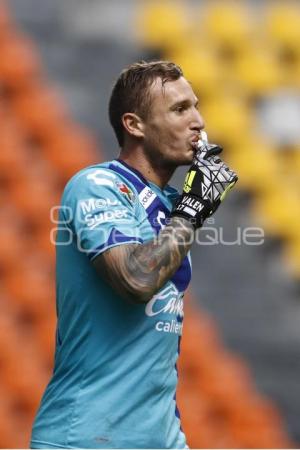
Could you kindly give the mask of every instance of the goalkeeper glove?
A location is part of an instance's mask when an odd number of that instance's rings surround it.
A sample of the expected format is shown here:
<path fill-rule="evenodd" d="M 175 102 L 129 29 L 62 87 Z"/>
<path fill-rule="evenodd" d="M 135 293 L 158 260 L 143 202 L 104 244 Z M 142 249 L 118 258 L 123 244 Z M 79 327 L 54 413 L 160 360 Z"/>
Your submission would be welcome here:
<path fill-rule="evenodd" d="M 205 219 L 214 213 L 226 196 L 229 190 L 234 186 L 238 179 L 237 175 L 217 156 L 222 152 L 222 148 L 214 144 L 210 144 L 203 138 L 197 144 L 198 150 L 196 154 L 192 165 L 186 175 L 182 194 L 177 201 L 170 216 L 180 216 L 185 218 L 191 222 L 196 229 L 202 226 Z M 206 133 L 202 132 L 202 136 L 206 137 Z"/>

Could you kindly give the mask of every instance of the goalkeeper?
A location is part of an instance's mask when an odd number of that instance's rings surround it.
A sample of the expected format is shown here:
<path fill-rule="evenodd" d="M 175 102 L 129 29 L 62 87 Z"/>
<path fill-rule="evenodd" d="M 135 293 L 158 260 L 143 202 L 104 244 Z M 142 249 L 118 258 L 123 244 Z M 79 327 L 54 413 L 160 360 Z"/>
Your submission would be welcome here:
<path fill-rule="evenodd" d="M 53 375 L 45 391 L 33 426 L 31 448 L 185 448 L 187 444 L 176 403 L 177 370 L 176 365 L 183 325 L 184 294 L 191 277 L 190 250 L 195 232 L 218 207 L 228 191 L 237 182 L 237 177 L 220 158 L 220 147 L 208 143 L 203 132 L 204 122 L 198 110 L 198 100 L 178 65 L 164 61 L 134 63 L 122 71 L 112 90 L 109 107 L 110 120 L 121 149 L 118 159 L 85 168 L 74 176 L 67 185 L 62 198 L 57 239 L 57 323 L 55 365 Z M 167 184 L 176 168 L 182 165 L 190 165 L 181 195 Z"/>

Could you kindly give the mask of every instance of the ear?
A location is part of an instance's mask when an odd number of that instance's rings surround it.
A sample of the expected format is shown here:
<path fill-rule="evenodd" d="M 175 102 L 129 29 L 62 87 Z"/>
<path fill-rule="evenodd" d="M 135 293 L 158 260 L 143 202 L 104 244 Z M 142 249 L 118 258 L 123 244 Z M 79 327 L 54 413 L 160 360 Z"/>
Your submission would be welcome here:
<path fill-rule="evenodd" d="M 139 138 L 144 136 L 144 124 L 142 119 L 137 115 L 133 113 L 124 113 L 122 117 L 122 123 L 126 131 L 132 136 Z"/>

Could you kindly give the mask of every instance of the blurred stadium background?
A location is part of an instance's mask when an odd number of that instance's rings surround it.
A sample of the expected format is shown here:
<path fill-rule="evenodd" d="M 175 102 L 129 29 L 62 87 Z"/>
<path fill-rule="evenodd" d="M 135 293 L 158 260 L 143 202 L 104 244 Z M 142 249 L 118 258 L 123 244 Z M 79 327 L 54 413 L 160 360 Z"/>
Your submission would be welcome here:
<path fill-rule="evenodd" d="M 300 8 L 299 2 L 247 1 L 232 1 L 60 0 L 11 0 L 0 2 L 0 374 L 0 448 L 27 447 L 33 417 L 52 368 L 55 321 L 54 251 L 49 238 L 51 227 L 49 208 L 57 205 L 65 182 L 78 169 L 94 162 L 118 156 L 117 144 L 107 118 L 107 102 L 113 80 L 124 66 L 138 59 L 165 58 L 180 64 L 200 98 L 200 109 L 205 119 L 210 140 L 224 145 L 224 159 L 240 174 L 239 184 L 210 226 L 223 231 L 224 244 L 209 245 L 209 229 L 202 234 L 203 245 L 195 245 L 193 251 L 193 283 L 187 307 L 180 366 L 179 404 L 181 408 L 184 429 L 191 447 L 220 448 L 291 448 L 300 442 L 300 306 L 299 297 L 300 275 Z M 262 227 L 265 234 L 264 244 L 258 246 L 235 242 L 239 231 L 249 227 Z M 178 171 L 173 182 L 180 188 L 184 169 Z"/>

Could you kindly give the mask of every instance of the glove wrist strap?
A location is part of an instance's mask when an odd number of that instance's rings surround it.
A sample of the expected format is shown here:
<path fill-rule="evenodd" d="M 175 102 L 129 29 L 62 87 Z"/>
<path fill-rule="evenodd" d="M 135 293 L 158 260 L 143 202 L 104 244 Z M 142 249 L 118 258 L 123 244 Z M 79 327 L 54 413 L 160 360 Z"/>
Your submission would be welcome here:
<path fill-rule="evenodd" d="M 206 200 L 200 198 L 192 194 L 182 194 L 178 200 L 170 216 L 180 216 L 185 218 L 191 222 L 196 229 L 202 226 L 205 219 L 209 216 L 211 211 L 211 207 L 210 203 Z"/>

